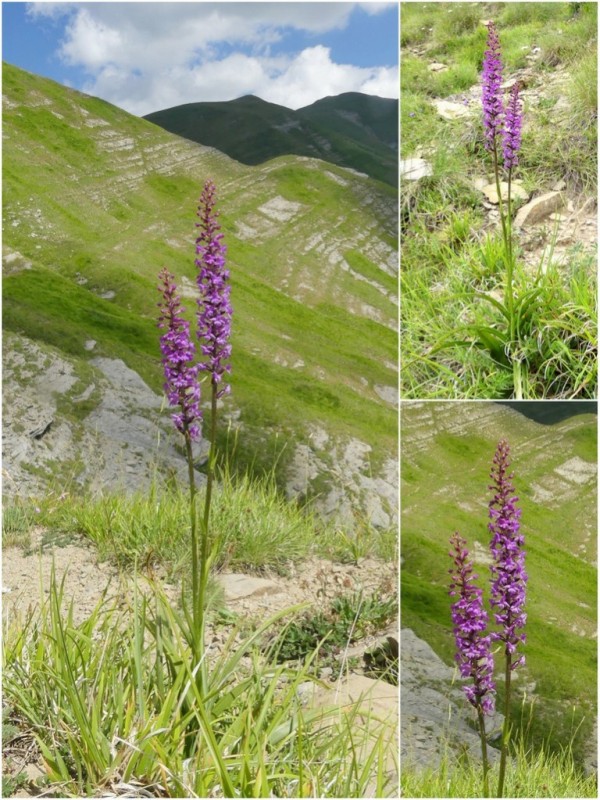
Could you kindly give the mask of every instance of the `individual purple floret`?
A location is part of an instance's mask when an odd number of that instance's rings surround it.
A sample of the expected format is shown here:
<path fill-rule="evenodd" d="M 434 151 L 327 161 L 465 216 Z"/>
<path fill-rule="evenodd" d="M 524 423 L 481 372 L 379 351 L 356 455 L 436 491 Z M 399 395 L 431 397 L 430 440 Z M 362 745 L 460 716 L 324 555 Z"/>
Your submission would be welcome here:
<path fill-rule="evenodd" d="M 520 530 L 520 521 L 521 510 L 516 507 L 517 499 L 512 481 L 512 473 L 508 475 L 510 451 L 508 443 L 502 439 L 498 445 L 493 461 L 491 476 L 493 483 L 489 488 L 495 493 L 489 504 L 490 523 L 488 527 L 492 535 L 490 547 L 493 560 L 492 569 L 491 607 L 498 610 L 494 613 L 495 622 L 501 627 L 501 631 L 492 633 L 492 640 L 505 642 L 505 652 L 510 658 L 510 668 L 513 670 L 524 663 L 525 657 L 521 655 L 513 659 L 518 643 L 526 640 L 525 634 L 516 632 L 525 626 L 526 614 L 523 609 L 525 603 L 527 575 L 524 568 L 525 553 L 522 548 L 525 540 Z"/>
<path fill-rule="evenodd" d="M 502 132 L 504 164 L 505 169 L 509 170 L 518 164 L 518 154 L 521 144 L 522 112 L 519 95 L 519 83 L 517 81 L 512 88 L 505 114 L 504 124 Z"/>
<path fill-rule="evenodd" d="M 213 386 L 217 386 L 223 382 L 224 373 L 231 373 L 231 365 L 225 363 L 231 356 L 230 334 L 232 309 L 230 303 L 229 271 L 225 267 L 226 246 L 221 241 L 223 237 L 217 219 L 218 213 L 215 209 L 215 184 L 211 181 L 207 181 L 201 196 L 198 210 L 200 234 L 196 240 L 196 264 L 199 269 L 197 280 L 200 296 L 198 300 L 198 338 L 201 343 L 201 350 L 206 359 L 199 365 L 200 369 L 210 373 Z M 216 395 L 220 397 L 228 393 L 230 389 L 229 385 L 224 383 Z"/>
<path fill-rule="evenodd" d="M 179 406 L 180 411 L 172 415 L 175 426 L 184 435 L 188 434 L 192 440 L 198 440 L 200 436 L 200 422 L 202 415 L 200 407 L 200 388 L 197 377 L 199 366 L 192 364 L 195 354 L 195 347 L 190 338 L 189 324 L 180 314 L 185 310 L 181 307 L 174 276 L 164 267 L 159 276 L 160 283 L 158 288 L 164 298 L 158 305 L 161 311 L 158 327 L 167 331 L 160 338 L 160 344 L 165 377 L 164 389 L 171 407 Z"/>
<path fill-rule="evenodd" d="M 497 31 L 493 22 L 488 22 L 487 49 L 484 55 L 482 77 L 482 96 L 485 139 L 485 146 L 487 150 L 493 152 L 496 146 L 496 136 L 500 134 L 502 127 L 503 107 L 501 86 L 502 82 L 502 64 L 500 50 L 500 44 Z"/>
<path fill-rule="evenodd" d="M 455 658 L 462 678 L 472 678 L 472 683 L 462 687 L 466 697 L 473 706 L 480 707 L 484 714 L 493 715 L 495 708 L 495 684 L 493 680 L 493 659 L 490 648 L 490 636 L 485 634 L 488 616 L 483 607 L 482 590 L 472 583 L 478 576 L 473 573 L 473 568 L 466 545 L 466 541 L 456 532 L 450 540 L 453 551 L 449 553 L 454 562 L 454 567 L 449 571 L 452 577 L 449 594 L 459 599 L 451 606 L 452 621 L 457 651 Z"/>

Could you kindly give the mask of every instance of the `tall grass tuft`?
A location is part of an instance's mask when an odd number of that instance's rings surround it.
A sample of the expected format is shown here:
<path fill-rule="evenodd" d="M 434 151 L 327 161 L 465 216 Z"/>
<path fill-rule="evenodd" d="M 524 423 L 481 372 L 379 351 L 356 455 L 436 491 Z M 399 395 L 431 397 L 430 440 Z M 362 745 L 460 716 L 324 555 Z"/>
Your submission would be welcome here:
<path fill-rule="evenodd" d="M 559 753 L 551 753 L 543 748 L 533 751 L 521 741 L 515 745 L 515 760 L 509 759 L 505 779 L 505 796 L 515 798 L 578 798 L 597 797 L 597 778 L 595 774 L 586 776 L 575 766 L 571 751 L 568 747 Z M 456 758 L 447 750 L 439 766 L 430 766 L 422 769 L 406 764 L 402 767 L 401 788 L 402 796 L 417 798 L 480 798 L 481 780 L 481 766 L 466 757 Z M 490 781 L 497 784 L 499 768 L 497 764 L 490 768 Z"/>
<path fill-rule="evenodd" d="M 294 797 L 317 796 L 340 797 L 387 796 L 395 793 L 389 767 L 393 760 L 393 730 L 362 709 L 302 708 L 298 686 L 311 680 L 310 666 L 316 651 L 298 666 L 274 665 L 258 656 L 258 648 L 266 631 L 285 616 L 303 608 L 293 607 L 268 619 L 240 642 L 234 629 L 221 652 L 205 651 L 207 681 L 200 690 L 196 677 L 194 638 L 186 620 L 173 608 L 158 585 L 150 582 L 146 590 L 135 593 L 130 608 L 110 606 L 102 599 L 83 623 L 74 624 L 72 605 L 65 609 L 64 587 L 52 580 L 50 593 L 41 610 L 20 629 L 9 628 L 4 635 L 4 702 L 26 720 L 39 748 L 52 789 L 66 797 L 91 796 L 101 792 L 170 797 Z"/>

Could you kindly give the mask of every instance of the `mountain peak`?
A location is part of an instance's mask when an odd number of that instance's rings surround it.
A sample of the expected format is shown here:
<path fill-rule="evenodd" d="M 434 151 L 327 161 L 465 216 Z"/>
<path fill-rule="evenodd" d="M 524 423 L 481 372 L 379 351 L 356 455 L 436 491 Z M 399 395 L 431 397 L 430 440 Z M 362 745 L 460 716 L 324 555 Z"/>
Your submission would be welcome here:
<path fill-rule="evenodd" d="M 214 147 L 244 164 L 256 165 L 283 155 L 297 155 L 316 158 L 356 170 L 393 186 L 397 185 L 398 101 L 354 92 L 323 98 L 299 110 L 294 110 L 272 103 L 254 95 L 246 95 L 229 101 L 217 102 L 201 102 L 183 105 L 148 114 L 144 118 L 170 132 L 204 145 Z"/>

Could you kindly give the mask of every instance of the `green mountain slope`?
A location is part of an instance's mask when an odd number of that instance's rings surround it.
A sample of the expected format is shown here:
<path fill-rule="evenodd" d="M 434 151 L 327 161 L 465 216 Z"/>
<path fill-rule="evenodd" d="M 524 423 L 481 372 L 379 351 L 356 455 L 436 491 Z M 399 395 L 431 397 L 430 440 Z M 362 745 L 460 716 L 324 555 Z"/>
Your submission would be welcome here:
<path fill-rule="evenodd" d="M 156 324 L 157 274 L 163 265 L 172 269 L 186 293 L 193 295 L 195 212 L 202 185 L 209 176 L 217 184 L 231 272 L 234 313 L 232 394 L 223 412 L 243 425 L 236 452 L 240 460 L 269 463 L 283 442 L 290 441 L 280 465 L 294 460 L 296 442 L 310 443 L 312 455 L 331 467 L 332 439 L 318 451 L 315 431 L 323 429 L 340 444 L 357 440 L 369 446 L 373 477 L 395 453 L 396 413 L 391 395 L 397 384 L 396 193 L 390 187 L 317 160 L 295 157 L 278 158 L 260 167 L 243 166 L 217 151 L 178 138 L 107 103 L 4 64 L 3 167 L 4 329 L 50 347 L 83 365 L 98 356 L 121 359 L 159 393 L 162 385 Z"/>
<path fill-rule="evenodd" d="M 249 96 L 225 102 L 206 102 L 187 104 L 151 113 L 144 117 L 168 131 L 205 145 L 213 146 L 242 163 L 256 165 L 278 156 L 292 154 L 313 157 L 351 168 L 394 186 L 398 183 L 398 101 L 355 93 L 346 93 L 338 96 L 326 98 L 296 111 Z"/>
<path fill-rule="evenodd" d="M 596 648 L 597 624 L 597 416 L 588 413 L 570 417 L 552 425 L 542 425 L 503 405 L 483 402 L 427 403 L 403 403 L 401 419 L 402 463 L 402 564 L 401 587 L 402 625 L 426 640 L 447 665 L 453 664 L 454 649 L 448 592 L 449 540 L 455 530 L 467 539 L 486 598 L 489 585 L 488 483 L 492 459 L 499 439 L 506 438 L 511 447 L 515 489 L 520 500 L 528 576 L 526 666 L 517 673 L 514 714 L 529 716 L 529 702 L 535 701 L 531 731 L 536 739 L 566 746 L 574 732 L 570 726 L 585 718 L 578 740 L 580 750 L 592 726 L 596 704 L 597 667 Z M 500 657 L 496 661 L 501 688 Z"/>

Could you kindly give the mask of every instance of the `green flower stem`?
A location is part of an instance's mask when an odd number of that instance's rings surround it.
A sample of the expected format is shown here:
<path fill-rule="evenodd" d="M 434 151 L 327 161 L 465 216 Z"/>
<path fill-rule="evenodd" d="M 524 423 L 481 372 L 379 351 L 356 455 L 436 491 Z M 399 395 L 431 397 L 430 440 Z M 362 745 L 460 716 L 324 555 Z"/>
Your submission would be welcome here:
<path fill-rule="evenodd" d="M 500 172 L 498 160 L 498 156 L 496 142 L 494 141 L 493 155 L 494 171 L 501 221 L 503 233 L 504 244 L 507 245 L 507 237 L 506 220 L 505 216 L 501 190 Z"/>
<path fill-rule="evenodd" d="M 207 478 L 204 509 L 201 532 L 201 540 L 199 594 L 198 598 L 200 635 L 204 641 L 204 609 L 209 573 L 209 555 L 208 551 L 210 510 L 214 477 L 214 470 L 216 454 L 217 400 L 218 386 L 213 380 L 212 384 L 211 407 L 210 445 L 207 472 Z"/>
<path fill-rule="evenodd" d="M 514 307 L 513 286 L 513 272 L 514 266 L 512 240 L 512 199 L 511 195 L 512 183 L 512 168 L 510 168 L 508 174 L 508 210 L 506 223 L 508 260 L 507 267 L 507 284 L 506 289 L 507 293 L 507 297 L 510 296 L 510 301 L 511 307 Z M 511 323 L 510 338 L 514 342 L 515 334 L 515 323 L 514 316 L 511 312 L 511 316 L 510 325 Z"/>
<path fill-rule="evenodd" d="M 505 696 L 504 719 L 502 738 L 497 797 L 502 799 L 503 793 L 508 746 L 510 737 L 510 701 L 511 679 L 511 658 L 510 653 L 506 652 L 505 681 Z"/>
<path fill-rule="evenodd" d="M 509 190 L 508 201 L 509 207 L 508 222 L 506 217 L 501 190 L 500 172 L 499 168 L 496 142 L 494 141 L 493 155 L 495 179 L 497 191 L 505 251 L 505 261 L 507 269 L 507 275 L 505 295 L 505 304 L 509 314 L 511 331 L 514 326 L 513 322 L 514 312 L 513 308 L 512 275 L 512 253 L 510 229 L 510 174 L 509 177 Z"/>
<path fill-rule="evenodd" d="M 192 609 L 194 662 L 198 663 L 204 655 L 205 611 L 206 593 L 209 575 L 209 561 L 208 552 L 210 508 L 214 481 L 214 464 L 216 453 L 217 391 L 217 386 L 213 381 L 212 388 L 210 442 L 205 500 L 203 516 L 201 520 L 200 541 L 198 539 L 196 504 L 197 489 L 195 479 L 191 438 L 186 431 L 185 440 L 190 492 L 190 517 L 192 560 Z M 203 671 L 201 667 L 199 674 Z"/>
<path fill-rule="evenodd" d="M 510 308 L 509 337 L 511 344 L 517 340 L 516 321 L 516 316 L 514 313 L 514 292 L 513 288 L 514 260 L 512 234 L 512 166 L 508 172 L 508 210 L 506 224 L 508 252 L 506 287 L 507 305 L 510 297 L 510 305 L 506 306 Z M 513 367 L 513 382 L 515 399 L 523 399 L 523 386 L 521 369 L 521 365 L 517 359 L 511 359 Z"/>
<path fill-rule="evenodd" d="M 485 728 L 485 720 L 483 710 L 480 704 L 477 707 L 478 720 L 482 753 L 483 775 L 483 798 L 489 798 L 489 788 L 488 775 L 489 767 L 487 755 L 487 746 Z"/>
<path fill-rule="evenodd" d="M 517 342 L 519 335 L 517 328 L 517 320 L 514 311 L 514 290 L 513 283 L 515 263 L 513 247 L 512 226 L 512 166 L 508 173 L 508 205 L 507 226 L 508 250 L 509 254 L 508 258 L 507 275 L 507 298 L 510 294 L 510 305 L 512 309 L 510 316 L 510 342 Z M 526 372 L 519 360 L 515 359 L 513 362 L 513 378 L 515 399 L 523 399 L 526 394 L 524 387 L 526 383 Z"/>
<path fill-rule="evenodd" d="M 514 289 L 513 285 L 514 269 L 514 258 L 512 240 L 512 167 L 508 172 L 508 187 L 507 210 L 506 214 L 502 199 L 500 175 L 496 142 L 494 141 L 493 155 L 495 179 L 499 204 L 505 252 L 506 275 L 505 298 L 505 305 L 509 319 L 509 343 L 512 348 L 517 339 L 516 320 L 514 309 Z M 520 362 L 510 355 L 513 371 L 513 383 L 515 399 L 523 399 L 523 375 Z"/>
<path fill-rule="evenodd" d="M 185 431 L 185 444 L 187 461 L 190 493 L 190 518 L 192 561 L 192 608 L 193 630 L 193 647 L 195 660 L 199 660 L 202 654 L 203 638 L 201 634 L 202 623 L 201 618 L 201 607 L 199 603 L 198 536 L 197 527 L 196 502 L 197 489 L 195 481 L 192 446 L 192 441 L 188 431 Z"/>

